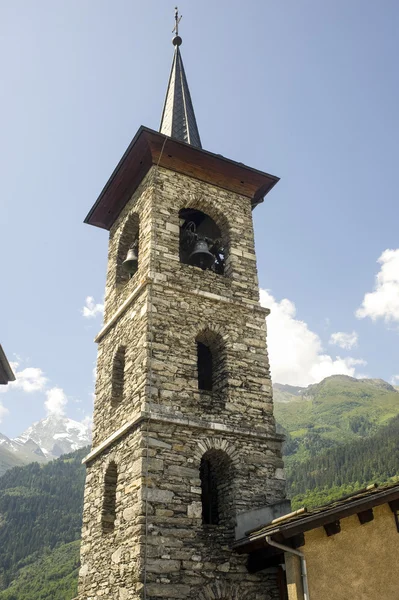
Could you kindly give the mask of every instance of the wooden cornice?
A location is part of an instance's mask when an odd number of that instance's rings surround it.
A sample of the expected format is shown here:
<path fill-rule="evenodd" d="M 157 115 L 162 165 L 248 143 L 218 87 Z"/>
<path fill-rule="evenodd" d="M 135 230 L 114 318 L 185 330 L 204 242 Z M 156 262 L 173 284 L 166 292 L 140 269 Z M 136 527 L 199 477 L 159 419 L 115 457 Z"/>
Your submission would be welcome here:
<path fill-rule="evenodd" d="M 119 214 L 152 166 L 157 165 L 202 181 L 245 196 L 251 199 L 253 207 L 262 202 L 265 196 L 280 179 L 277 177 L 249 167 L 221 156 L 196 147 L 141 126 L 129 146 L 86 218 L 85 223 L 109 230 Z"/>

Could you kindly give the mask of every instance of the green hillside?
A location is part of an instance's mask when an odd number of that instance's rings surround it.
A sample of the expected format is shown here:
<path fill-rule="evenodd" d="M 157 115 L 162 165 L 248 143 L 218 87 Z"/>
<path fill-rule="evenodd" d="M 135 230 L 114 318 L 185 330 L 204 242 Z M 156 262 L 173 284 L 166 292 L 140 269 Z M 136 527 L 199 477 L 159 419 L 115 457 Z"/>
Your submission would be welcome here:
<path fill-rule="evenodd" d="M 52 551 L 48 551 L 45 555 L 30 564 L 19 569 L 14 580 L 6 590 L 0 592 L 0 600 L 70 600 L 77 595 L 77 581 L 79 566 L 79 552 L 80 542 L 76 541 L 71 543 L 62 545 Z"/>
<path fill-rule="evenodd" d="M 85 470 L 80 461 L 87 452 L 87 447 L 76 452 L 41 466 L 35 463 L 9 470 L 0 479 L 0 590 L 5 589 L 16 576 L 21 568 L 32 563 L 40 556 L 66 543 L 72 542 L 80 538 Z M 37 596 L 37 598 L 44 598 L 47 596 Z"/>
<path fill-rule="evenodd" d="M 389 423 L 382 427 L 374 434 L 366 438 L 354 440 L 326 450 L 311 458 L 302 462 L 296 462 L 294 468 L 287 467 L 287 482 L 294 509 L 300 506 L 314 507 L 361 488 L 371 483 L 382 483 L 399 480 L 399 416 L 395 416 Z"/>
<path fill-rule="evenodd" d="M 395 388 L 382 380 L 364 379 L 358 380 L 344 375 L 336 375 L 324 379 L 321 383 L 302 388 L 293 388 L 289 386 L 276 386 L 274 391 L 276 420 L 288 436 L 286 449 L 287 465 L 305 460 L 327 448 L 373 435 L 382 426 L 399 413 L 399 393 Z"/>

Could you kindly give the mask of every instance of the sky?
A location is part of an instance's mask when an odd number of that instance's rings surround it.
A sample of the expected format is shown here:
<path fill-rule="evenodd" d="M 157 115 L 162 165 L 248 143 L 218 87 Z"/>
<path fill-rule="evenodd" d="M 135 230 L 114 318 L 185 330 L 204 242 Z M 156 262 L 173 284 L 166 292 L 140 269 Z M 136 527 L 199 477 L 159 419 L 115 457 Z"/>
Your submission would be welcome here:
<path fill-rule="evenodd" d="M 397 68 L 399 5 L 395 0 L 284 0 L 227 0 L 192 2 L 181 0 L 181 50 L 204 148 L 281 177 L 280 181 L 254 213 L 257 258 L 262 303 L 270 308 L 268 343 L 273 381 L 306 386 L 334 373 L 381 378 L 399 385 L 399 253 L 397 185 L 399 132 L 399 72 Z M 160 0 L 39 0 L 0 0 L 0 47 L 2 84 L 0 88 L 0 254 L 1 258 L 0 341 L 17 375 L 17 381 L 0 391 L 0 431 L 12 438 L 47 414 L 65 414 L 72 419 L 89 421 L 92 412 L 96 350 L 93 339 L 101 327 L 108 233 L 82 222 L 140 125 L 158 129 L 173 54 L 172 37 L 174 4 Z"/>

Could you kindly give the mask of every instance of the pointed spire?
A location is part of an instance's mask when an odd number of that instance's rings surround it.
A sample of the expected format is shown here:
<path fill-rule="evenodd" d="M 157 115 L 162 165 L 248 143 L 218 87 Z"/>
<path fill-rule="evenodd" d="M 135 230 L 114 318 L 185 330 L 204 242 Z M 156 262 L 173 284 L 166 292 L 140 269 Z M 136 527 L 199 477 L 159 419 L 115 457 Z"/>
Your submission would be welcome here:
<path fill-rule="evenodd" d="M 181 18 L 176 7 L 175 19 L 176 23 L 174 30 L 176 34 L 173 40 L 175 50 L 163 112 L 160 127 L 160 132 L 171 137 L 185 142 L 197 147 L 202 148 L 201 142 L 192 102 L 179 47 L 182 43 L 182 39 L 178 34 L 178 26 Z"/>

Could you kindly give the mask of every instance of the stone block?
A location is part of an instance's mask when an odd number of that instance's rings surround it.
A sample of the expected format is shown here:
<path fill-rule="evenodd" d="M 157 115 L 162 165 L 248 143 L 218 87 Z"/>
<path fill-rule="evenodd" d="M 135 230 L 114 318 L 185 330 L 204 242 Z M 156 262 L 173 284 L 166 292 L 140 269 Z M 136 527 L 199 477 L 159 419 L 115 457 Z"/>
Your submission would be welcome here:
<path fill-rule="evenodd" d="M 199 519 L 202 518 L 202 503 L 200 502 L 193 502 L 187 506 L 187 514 L 189 518 L 195 518 Z"/>
<path fill-rule="evenodd" d="M 148 488 L 143 491 L 143 495 L 144 499 L 146 499 L 151 502 L 158 503 L 163 503 L 167 504 L 167 503 L 171 502 L 174 497 L 174 493 L 170 491 L 156 488 Z"/>
<path fill-rule="evenodd" d="M 165 559 L 147 559 L 147 568 L 148 572 L 155 573 L 160 573 L 165 574 L 178 572 L 180 569 L 180 561 L 168 559 L 164 560 Z"/>

